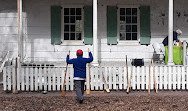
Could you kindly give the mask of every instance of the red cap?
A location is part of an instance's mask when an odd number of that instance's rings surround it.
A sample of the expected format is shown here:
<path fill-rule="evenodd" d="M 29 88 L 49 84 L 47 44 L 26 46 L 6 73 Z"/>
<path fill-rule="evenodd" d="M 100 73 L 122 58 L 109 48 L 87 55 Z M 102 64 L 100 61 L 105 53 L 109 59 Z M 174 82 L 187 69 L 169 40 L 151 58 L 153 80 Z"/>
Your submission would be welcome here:
<path fill-rule="evenodd" d="M 83 55 L 83 51 L 81 49 L 77 50 L 77 54 L 76 52 L 77 56 L 82 56 Z"/>

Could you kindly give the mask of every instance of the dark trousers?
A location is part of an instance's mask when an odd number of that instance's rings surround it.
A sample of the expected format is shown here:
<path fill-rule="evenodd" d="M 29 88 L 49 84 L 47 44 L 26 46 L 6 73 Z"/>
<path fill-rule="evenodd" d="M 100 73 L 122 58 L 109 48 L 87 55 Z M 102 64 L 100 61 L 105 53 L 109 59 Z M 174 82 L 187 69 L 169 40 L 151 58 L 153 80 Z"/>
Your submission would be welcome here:
<path fill-rule="evenodd" d="M 76 91 L 77 99 L 79 100 L 83 100 L 84 90 L 85 80 L 74 80 L 74 86 Z"/>

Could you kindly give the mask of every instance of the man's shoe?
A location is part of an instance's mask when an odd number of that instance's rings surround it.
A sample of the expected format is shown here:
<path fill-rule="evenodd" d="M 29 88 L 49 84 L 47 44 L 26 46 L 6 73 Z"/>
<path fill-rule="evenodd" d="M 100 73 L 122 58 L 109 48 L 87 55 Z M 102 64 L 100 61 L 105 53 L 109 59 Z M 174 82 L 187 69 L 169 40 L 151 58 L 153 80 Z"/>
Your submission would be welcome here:
<path fill-rule="evenodd" d="M 79 103 L 82 104 L 83 102 L 83 100 L 79 100 Z"/>

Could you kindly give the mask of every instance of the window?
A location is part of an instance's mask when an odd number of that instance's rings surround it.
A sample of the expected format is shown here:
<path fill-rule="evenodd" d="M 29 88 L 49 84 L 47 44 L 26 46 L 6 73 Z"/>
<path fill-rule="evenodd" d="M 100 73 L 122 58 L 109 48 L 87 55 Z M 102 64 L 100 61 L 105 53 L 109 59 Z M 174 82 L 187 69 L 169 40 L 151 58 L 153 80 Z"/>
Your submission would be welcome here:
<path fill-rule="evenodd" d="M 63 40 L 82 40 L 83 32 L 83 28 L 82 19 L 83 21 L 82 12 L 82 8 L 64 8 L 63 11 Z"/>
<path fill-rule="evenodd" d="M 118 24 L 119 28 L 119 41 L 138 41 L 138 8 L 119 8 L 119 26 Z"/>

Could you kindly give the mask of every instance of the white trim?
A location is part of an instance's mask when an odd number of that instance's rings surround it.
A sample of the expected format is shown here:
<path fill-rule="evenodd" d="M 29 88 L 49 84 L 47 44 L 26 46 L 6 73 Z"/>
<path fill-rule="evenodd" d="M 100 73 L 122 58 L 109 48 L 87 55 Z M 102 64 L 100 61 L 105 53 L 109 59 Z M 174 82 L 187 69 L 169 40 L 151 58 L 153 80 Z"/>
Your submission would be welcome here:
<path fill-rule="evenodd" d="M 141 6 L 137 5 L 135 6 L 129 5 L 118 5 L 117 18 L 117 37 L 118 45 L 140 45 L 140 12 L 139 7 Z M 120 28 L 120 8 L 137 8 L 137 40 L 120 40 L 120 35 L 119 37 L 120 30 L 119 26 Z"/>
<path fill-rule="evenodd" d="M 60 5 L 62 6 L 61 15 L 61 41 L 62 41 L 61 45 L 84 45 L 83 41 L 84 43 L 84 10 L 83 9 L 84 5 Z M 82 21 L 81 19 L 82 25 L 82 31 L 81 40 L 64 40 L 64 10 L 63 12 L 64 8 L 81 8 L 82 15 L 81 13 Z"/>

